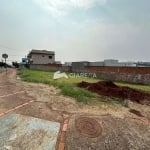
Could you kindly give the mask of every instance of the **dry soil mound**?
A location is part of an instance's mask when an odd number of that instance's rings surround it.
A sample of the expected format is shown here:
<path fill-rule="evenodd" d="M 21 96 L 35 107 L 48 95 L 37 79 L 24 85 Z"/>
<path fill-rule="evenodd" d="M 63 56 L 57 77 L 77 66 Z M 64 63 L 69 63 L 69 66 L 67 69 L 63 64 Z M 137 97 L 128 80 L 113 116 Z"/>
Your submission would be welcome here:
<path fill-rule="evenodd" d="M 145 104 L 149 105 L 150 103 L 150 94 L 146 93 L 144 93 L 141 91 L 136 90 L 128 87 L 123 87 L 115 85 L 113 82 L 109 81 L 101 81 L 94 83 L 83 82 L 85 81 L 78 83 L 77 86 L 81 88 L 84 88 L 92 92 L 94 92 L 100 95 L 105 96 L 111 97 L 115 97 L 123 99 L 128 99 L 134 102 L 140 103 L 141 104 Z"/>

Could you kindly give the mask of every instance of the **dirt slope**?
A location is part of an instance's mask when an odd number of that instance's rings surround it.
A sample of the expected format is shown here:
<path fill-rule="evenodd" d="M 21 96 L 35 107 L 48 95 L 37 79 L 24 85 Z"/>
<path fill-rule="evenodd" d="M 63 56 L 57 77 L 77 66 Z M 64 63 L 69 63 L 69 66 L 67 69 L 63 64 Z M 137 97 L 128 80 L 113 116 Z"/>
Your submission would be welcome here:
<path fill-rule="evenodd" d="M 115 85 L 113 82 L 109 81 L 99 81 L 101 82 L 94 83 L 82 82 L 77 84 L 78 87 L 84 88 L 88 90 L 96 93 L 103 96 L 114 97 L 120 98 L 124 100 L 124 99 L 128 99 L 134 102 L 138 102 L 137 103 L 150 105 L 150 94 L 145 93 L 137 90 L 132 89 L 128 87 L 123 87 Z"/>

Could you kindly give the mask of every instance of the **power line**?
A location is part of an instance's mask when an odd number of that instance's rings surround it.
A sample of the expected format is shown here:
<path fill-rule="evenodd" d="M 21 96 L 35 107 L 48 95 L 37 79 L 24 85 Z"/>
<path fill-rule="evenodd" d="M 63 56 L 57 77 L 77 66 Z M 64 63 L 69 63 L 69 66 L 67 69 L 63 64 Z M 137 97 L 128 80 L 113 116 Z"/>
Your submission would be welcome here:
<path fill-rule="evenodd" d="M 13 55 L 9 54 L 9 56 L 20 56 L 18 57 L 22 56 L 21 57 L 24 55 Z"/>
<path fill-rule="evenodd" d="M 15 51 L 17 50 L 18 52 L 19 48 L 18 50 L 14 48 L 9 47 L 3 44 L 0 44 L 0 47 L 12 50 L 16 50 Z"/>
<path fill-rule="evenodd" d="M 12 50 L 17 51 L 19 51 L 17 49 L 10 47 L 9 47 L 5 45 L 0 43 L 0 47 Z M 14 57 L 18 56 L 19 57 L 23 57 L 23 55 L 19 55 L 9 54 L 9 56 Z M 15 60 L 7 59 L 7 61 L 13 61 Z M 25 57 L 27 56 L 25 55 L 24 55 Z"/>
<path fill-rule="evenodd" d="M 17 51 L 15 50 L 19 51 L 17 49 L 9 47 L 3 44 L 0 44 L 0 47 L 9 49 Z M 22 57 L 24 55 L 19 55 L 9 54 L 9 56 L 14 57 L 12 56 L 17 56 Z"/>

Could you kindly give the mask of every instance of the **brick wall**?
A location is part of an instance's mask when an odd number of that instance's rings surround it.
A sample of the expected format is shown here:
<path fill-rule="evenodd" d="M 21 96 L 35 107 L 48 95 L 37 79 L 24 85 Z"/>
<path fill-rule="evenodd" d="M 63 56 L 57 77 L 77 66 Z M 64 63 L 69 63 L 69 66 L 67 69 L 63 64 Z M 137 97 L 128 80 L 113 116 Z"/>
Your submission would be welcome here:
<path fill-rule="evenodd" d="M 86 66 L 79 72 L 95 73 L 98 78 L 107 79 L 105 80 L 120 81 L 132 83 L 149 84 L 150 84 L 150 67 L 110 67 L 98 66 L 100 67 L 92 66 Z M 80 71 L 77 69 L 72 70 L 72 67 L 68 66 L 63 66 L 60 64 L 47 64 L 45 65 L 30 65 L 30 68 L 33 69 L 47 71 L 57 71 L 59 70 L 63 72 L 78 72 Z"/>
<path fill-rule="evenodd" d="M 98 66 L 99 67 L 95 66 L 86 66 L 84 67 L 87 71 L 88 70 L 99 72 L 106 72 L 119 73 L 134 74 L 150 74 L 150 67 L 112 67 Z"/>
<path fill-rule="evenodd" d="M 150 84 L 150 67 L 100 67 L 86 66 L 84 71 L 87 72 L 95 72 L 97 76 L 97 77 L 109 80 L 118 81 L 128 82 L 133 83 Z"/>

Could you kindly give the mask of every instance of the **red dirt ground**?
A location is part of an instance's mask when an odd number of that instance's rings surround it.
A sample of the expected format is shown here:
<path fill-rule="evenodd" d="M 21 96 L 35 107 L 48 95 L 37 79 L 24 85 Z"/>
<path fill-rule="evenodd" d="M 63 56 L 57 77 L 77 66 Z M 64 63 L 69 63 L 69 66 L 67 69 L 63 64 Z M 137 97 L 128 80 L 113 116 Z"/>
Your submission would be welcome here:
<path fill-rule="evenodd" d="M 131 88 L 127 87 L 123 87 L 115 85 L 113 82 L 109 81 L 101 81 L 94 83 L 90 83 L 82 81 L 83 82 L 78 83 L 77 86 L 81 88 L 84 88 L 92 92 L 94 92 L 102 96 L 115 97 L 123 99 L 128 99 L 134 102 L 138 102 L 137 103 L 150 105 L 150 94 L 146 93 L 144 93 L 141 91 L 135 90 Z"/>

